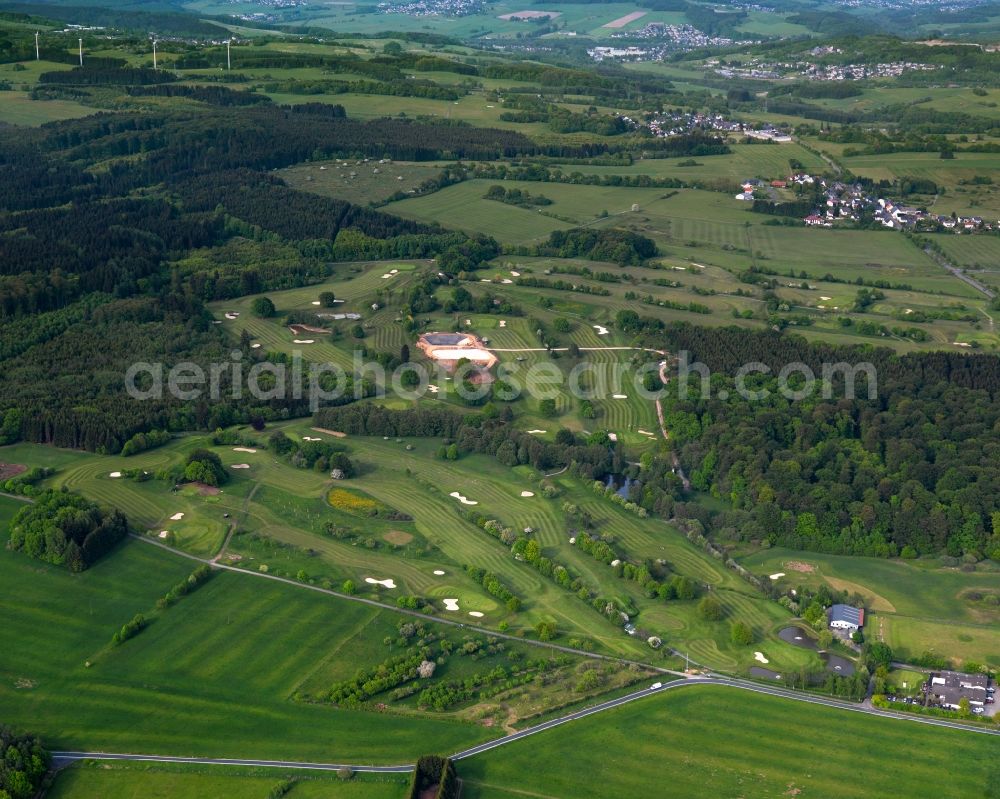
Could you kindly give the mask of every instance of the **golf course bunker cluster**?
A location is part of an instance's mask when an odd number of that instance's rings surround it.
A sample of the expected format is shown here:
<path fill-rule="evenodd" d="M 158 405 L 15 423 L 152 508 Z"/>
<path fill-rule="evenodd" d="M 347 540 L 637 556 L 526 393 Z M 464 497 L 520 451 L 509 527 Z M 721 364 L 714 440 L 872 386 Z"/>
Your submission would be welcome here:
<path fill-rule="evenodd" d="M 445 368 L 452 372 L 460 360 L 465 359 L 487 370 L 496 364 L 497 360 L 496 356 L 486 348 L 485 343 L 474 334 L 433 332 L 424 334 L 418 339 L 418 347 L 429 358 L 438 362 Z"/>

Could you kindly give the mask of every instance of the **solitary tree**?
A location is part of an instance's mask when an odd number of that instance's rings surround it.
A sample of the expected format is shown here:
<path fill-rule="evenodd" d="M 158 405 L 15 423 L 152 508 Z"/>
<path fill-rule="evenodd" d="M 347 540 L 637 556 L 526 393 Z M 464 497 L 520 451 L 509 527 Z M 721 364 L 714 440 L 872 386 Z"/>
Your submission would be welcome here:
<path fill-rule="evenodd" d="M 251 307 L 252 312 L 257 316 L 263 318 L 269 318 L 274 316 L 276 312 L 275 304 L 267 297 L 259 297 L 253 300 Z"/>
<path fill-rule="evenodd" d="M 735 621 L 731 627 L 731 641 L 735 644 L 744 646 L 748 646 L 754 642 L 754 634 L 749 625 L 742 621 Z"/>
<path fill-rule="evenodd" d="M 703 619 L 711 621 L 718 621 L 723 618 L 724 612 L 722 605 L 714 596 L 706 596 L 700 602 L 698 606 L 699 613 Z"/>

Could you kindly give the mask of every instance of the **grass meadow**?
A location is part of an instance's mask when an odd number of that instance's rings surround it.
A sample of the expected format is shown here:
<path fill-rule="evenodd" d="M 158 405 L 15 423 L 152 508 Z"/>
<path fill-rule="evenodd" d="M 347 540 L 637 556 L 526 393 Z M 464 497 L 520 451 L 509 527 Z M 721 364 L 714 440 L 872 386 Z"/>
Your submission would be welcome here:
<path fill-rule="evenodd" d="M 681 687 L 459 762 L 466 799 L 510 799 L 522 795 L 529 774 L 532 797 L 594 796 L 605 797 L 660 795 L 686 798 L 804 796 L 856 799 L 874 796 L 897 796 L 912 799 L 984 796 L 995 766 L 995 745 L 990 737 L 883 719 L 714 686 Z M 831 751 L 851 751 L 851 769 L 847 772 Z M 904 768 L 898 765 L 901 753 L 911 753 Z M 597 756 L 601 766 L 599 779 L 593 770 Z M 963 763 L 960 769 L 951 768 L 956 759 Z"/>

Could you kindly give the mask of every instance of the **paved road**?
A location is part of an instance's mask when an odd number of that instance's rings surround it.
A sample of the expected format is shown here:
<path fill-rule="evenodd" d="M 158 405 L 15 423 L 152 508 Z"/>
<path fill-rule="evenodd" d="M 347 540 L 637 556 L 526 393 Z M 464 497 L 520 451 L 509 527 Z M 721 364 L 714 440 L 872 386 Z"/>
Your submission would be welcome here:
<path fill-rule="evenodd" d="M 925 247 L 924 251 L 934 260 L 956 277 L 983 294 L 990 299 L 997 297 L 995 292 L 977 280 L 973 278 L 952 264 L 941 255 L 929 247 Z"/>
<path fill-rule="evenodd" d="M 714 676 L 698 676 L 665 683 L 659 688 L 649 687 L 537 725 L 515 733 L 454 753 L 450 758 L 457 760 L 472 757 L 567 723 L 667 691 L 694 685 L 715 685 L 889 719 L 1000 737 L 1000 728 L 976 727 L 946 720 L 872 708 L 862 705 L 744 680 Z M 180 763 L 333 771 L 348 767 L 356 772 L 405 773 L 412 770 L 413 764 L 382 766 L 359 764 L 340 764 L 292 761 L 220 758 L 179 757 L 142 754 L 61 751 L 52 753 L 56 768 L 84 759 Z"/>

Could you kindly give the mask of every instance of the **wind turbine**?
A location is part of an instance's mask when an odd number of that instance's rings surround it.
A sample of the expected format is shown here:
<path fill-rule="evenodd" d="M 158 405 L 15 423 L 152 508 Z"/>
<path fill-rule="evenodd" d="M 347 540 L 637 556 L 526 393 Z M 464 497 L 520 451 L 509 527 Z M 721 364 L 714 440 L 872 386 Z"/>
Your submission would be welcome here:
<path fill-rule="evenodd" d="M 153 62 L 153 66 L 154 70 L 157 69 L 157 41 L 154 34 L 152 40 Z"/>
<path fill-rule="evenodd" d="M 35 36 L 36 61 L 41 59 L 40 58 L 39 32 L 35 31 Z"/>
<path fill-rule="evenodd" d="M 231 54 L 230 50 L 231 44 L 231 39 L 227 39 L 227 70 L 231 70 Z"/>
<path fill-rule="evenodd" d="M 79 64 L 81 68 L 83 65 L 83 53 L 82 38 L 78 39 L 79 45 Z"/>

